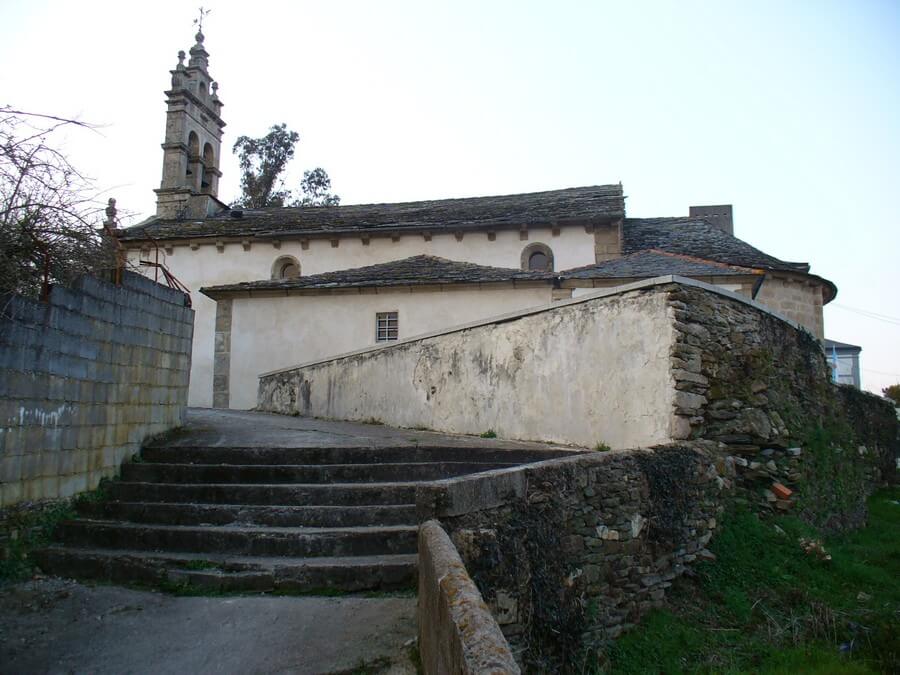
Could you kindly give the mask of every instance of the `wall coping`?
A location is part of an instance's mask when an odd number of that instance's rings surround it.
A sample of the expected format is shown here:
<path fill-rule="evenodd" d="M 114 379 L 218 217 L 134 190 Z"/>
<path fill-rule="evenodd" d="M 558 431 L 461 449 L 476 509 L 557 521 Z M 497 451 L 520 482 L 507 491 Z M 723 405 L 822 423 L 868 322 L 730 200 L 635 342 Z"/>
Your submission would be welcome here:
<path fill-rule="evenodd" d="M 420 565 L 418 601 L 419 646 L 423 668 L 429 675 L 442 673 L 489 674 L 505 674 L 516 675 L 521 672 L 513 657 L 508 643 L 477 587 L 470 577 L 460 556 L 451 539 L 438 521 L 431 520 L 419 526 L 418 545 Z"/>
<path fill-rule="evenodd" d="M 263 378 L 299 369 L 370 353 L 398 348 L 408 344 L 488 325 L 504 323 L 541 313 L 627 293 L 632 291 L 643 290 L 670 284 L 675 284 L 696 288 L 725 297 L 752 307 L 814 337 L 818 341 L 812 333 L 798 323 L 756 301 L 729 290 L 700 281 L 677 275 L 665 275 L 609 288 L 599 289 L 571 299 L 561 300 L 546 304 L 502 314 L 421 334 L 384 344 L 372 346 L 262 373 L 257 378 Z"/>

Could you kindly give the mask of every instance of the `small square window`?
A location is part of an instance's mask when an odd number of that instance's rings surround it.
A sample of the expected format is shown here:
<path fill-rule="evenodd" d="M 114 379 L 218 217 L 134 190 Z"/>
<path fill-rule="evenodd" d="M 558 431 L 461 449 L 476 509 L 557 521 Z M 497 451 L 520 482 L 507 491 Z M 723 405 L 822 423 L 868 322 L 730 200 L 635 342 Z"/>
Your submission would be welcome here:
<path fill-rule="evenodd" d="M 380 342 L 393 341 L 398 339 L 398 312 L 381 312 L 376 314 L 376 342 Z"/>

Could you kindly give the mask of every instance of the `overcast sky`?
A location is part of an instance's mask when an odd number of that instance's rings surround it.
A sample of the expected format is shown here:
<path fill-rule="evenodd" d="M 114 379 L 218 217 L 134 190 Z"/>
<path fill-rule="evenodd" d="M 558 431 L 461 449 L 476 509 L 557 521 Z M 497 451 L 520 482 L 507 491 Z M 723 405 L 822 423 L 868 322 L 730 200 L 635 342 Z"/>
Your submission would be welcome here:
<path fill-rule="evenodd" d="M 744 2 L 638 1 L 362 1 L 207 2 L 213 9 L 204 26 L 212 76 L 219 82 L 226 123 L 220 195 L 226 202 L 237 195 L 238 170 L 230 149 L 237 135 L 263 135 L 271 124 L 282 122 L 302 134 L 288 184 L 295 184 L 304 169 L 324 166 L 345 204 L 524 192 L 623 181 L 629 216 L 685 215 L 690 204 L 734 204 L 736 235 L 781 259 L 811 262 L 813 272 L 835 281 L 840 294 L 826 309 L 826 336 L 862 346 L 863 387 L 874 391 L 900 380 L 900 243 L 900 3 L 890 0 Z M 179 50 L 192 46 L 196 3 L 3 0 L 0 6 L 0 103 L 103 125 L 99 133 L 81 132 L 66 140 L 71 159 L 138 220 L 152 214 L 161 170 L 165 91 Z"/>

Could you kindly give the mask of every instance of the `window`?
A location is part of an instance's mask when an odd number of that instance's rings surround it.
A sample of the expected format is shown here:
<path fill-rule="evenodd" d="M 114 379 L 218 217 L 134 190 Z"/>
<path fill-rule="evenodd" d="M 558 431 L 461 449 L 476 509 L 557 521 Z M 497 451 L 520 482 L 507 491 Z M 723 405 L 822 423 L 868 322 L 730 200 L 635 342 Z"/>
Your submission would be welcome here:
<path fill-rule="evenodd" d="M 552 250 L 544 244 L 540 243 L 534 243 L 525 247 L 522 252 L 521 259 L 521 269 L 527 271 L 533 271 L 550 272 L 554 270 L 554 259 Z"/>
<path fill-rule="evenodd" d="M 273 265 L 271 276 L 272 279 L 291 279 L 301 277 L 301 269 L 299 261 L 292 256 L 282 256 L 277 259 Z"/>
<path fill-rule="evenodd" d="M 398 312 L 380 312 L 376 314 L 376 342 L 382 342 L 398 340 Z"/>

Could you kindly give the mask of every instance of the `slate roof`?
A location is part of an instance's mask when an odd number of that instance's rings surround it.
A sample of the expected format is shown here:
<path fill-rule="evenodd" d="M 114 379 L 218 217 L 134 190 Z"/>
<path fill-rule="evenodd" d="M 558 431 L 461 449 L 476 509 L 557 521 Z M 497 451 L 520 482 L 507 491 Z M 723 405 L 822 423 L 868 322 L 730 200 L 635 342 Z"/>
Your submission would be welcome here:
<path fill-rule="evenodd" d="M 418 231 L 433 230 L 499 229 L 551 223 L 569 220 L 617 219 L 624 217 L 624 197 L 621 184 L 573 188 L 535 193 L 386 204 L 346 205 L 334 207 L 300 208 L 282 207 L 240 211 L 241 217 L 236 219 L 228 209 L 219 215 L 201 220 L 165 220 L 153 218 L 118 232 L 121 241 L 140 241 L 151 237 L 157 240 L 215 237 L 266 237 L 318 235 L 406 230 Z"/>
<path fill-rule="evenodd" d="M 786 262 L 769 255 L 702 219 L 696 218 L 630 218 L 623 221 L 623 255 L 651 249 L 655 249 L 745 267 L 806 273 L 810 270 L 808 263 Z"/>
<path fill-rule="evenodd" d="M 571 269 L 559 273 L 559 278 L 563 280 L 577 279 L 648 278 L 666 275 L 678 275 L 690 277 L 703 276 L 733 276 L 762 274 L 754 269 L 658 250 L 653 249 L 634 253 L 599 263 Z"/>
<path fill-rule="evenodd" d="M 544 281 L 552 284 L 556 274 L 549 272 L 532 272 L 515 269 L 486 266 L 450 260 L 435 256 L 419 255 L 403 259 L 368 266 L 289 279 L 272 279 L 200 288 L 201 292 L 211 297 L 224 293 L 259 291 L 286 291 L 300 289 L 318 289 L 364 287 L 382 287 L 416 285 L 446 285 L 458 283 L 484 283 L 518 281 Z"/>

